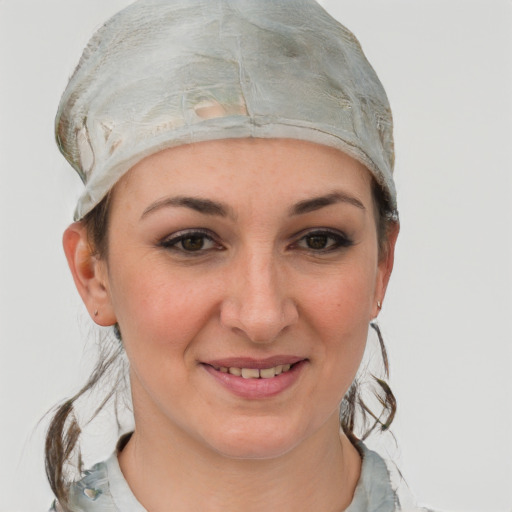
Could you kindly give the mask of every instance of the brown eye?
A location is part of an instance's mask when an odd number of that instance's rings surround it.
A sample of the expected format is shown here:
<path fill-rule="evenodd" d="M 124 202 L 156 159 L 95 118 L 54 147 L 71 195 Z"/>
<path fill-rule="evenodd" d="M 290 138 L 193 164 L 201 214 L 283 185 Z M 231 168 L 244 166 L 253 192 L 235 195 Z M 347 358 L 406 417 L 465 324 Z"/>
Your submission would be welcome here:
<path fill-rule="evenodd" d="M 184 250 L 189 251 L 198 251 L 204 248 L 205 242 L 205 236 L 191 236 L 182 239 L 181 244 Z"/>
<path fill-rule="evenodd" d="M 329 241 L 329 237 L 326 235 L 313 235 L 305 237 L 305 241 L 308 248 L 315 250 L 319 250 L 324 249 L 328 246 Z"/>
<path fill-rule="evenodd" d="M 308 250 L 312 252 L 325 253 L 339 249 L 350 247 L 354 242 L 341 232 L 326 230 L 316 230 L 305 235 L 296 242 L 296 246 L 302 249 Z"/>
<path fill-rule="evenodd" d="M 171 250 L 178 251 L 185 254 L 198 253 L 205 253 L 210 250 L 216 249 L 220 250 L 222 247 L 209 233 L 205 233 L 195 230 L 191 231 L 179 232 L 174 236 L 165 239 L 160 242 L 160 246 Z"/>

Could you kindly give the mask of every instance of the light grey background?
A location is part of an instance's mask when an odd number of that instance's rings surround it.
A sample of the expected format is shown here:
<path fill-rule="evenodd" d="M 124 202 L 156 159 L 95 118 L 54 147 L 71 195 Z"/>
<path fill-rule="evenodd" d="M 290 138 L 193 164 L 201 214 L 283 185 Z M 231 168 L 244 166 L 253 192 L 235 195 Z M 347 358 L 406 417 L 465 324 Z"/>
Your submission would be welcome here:
<path fill-rule="evenodd" d="M 356 34 L 387 89 L 395 116 L 397 157 L 396 175 L 402 224 L 395 271 L 380 320 L 390 352 L 393 388 L 400 404 L 394 430 L 400 448 L 395 451 L 401 469 L 420 501 L 453 512 L 508 512 L 512 510 L 511 368 L 512 358 L 512 189 L 510 151 L 512 147 L 512 2 L 506 0 L 324 0 L 325 7 Z M 89 36 L 108 17 L 130 0 L 0 0 L 0 511 L 5 512 L 46 510 L 52 497 L 45 481 L 42 455 L 45 420 L 38 427 L 37 422 L 54 403 L 75 391 L 88 373 L 90 348 L 84 353 L 84 343 L 89 334 L 89 322 L 72 283 L 61 248 L 61 233 L 70 221 L 81 183 L 57 152 L 53 139 L 53 120 L 59 98 Z"/>

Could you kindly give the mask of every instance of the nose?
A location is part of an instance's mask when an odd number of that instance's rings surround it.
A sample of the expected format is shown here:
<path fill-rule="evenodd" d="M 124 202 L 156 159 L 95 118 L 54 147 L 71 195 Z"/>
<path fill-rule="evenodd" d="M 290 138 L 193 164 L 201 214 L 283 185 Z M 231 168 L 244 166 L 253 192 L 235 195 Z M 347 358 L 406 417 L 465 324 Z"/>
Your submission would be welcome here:
<path fill-rule="evenodd" d="M 252 254 L 240 258 L 239 262 L 234 262 L 230 269 L 230 278 L 227 283 L 225 298 L 221 307 L 221 321 L 224 326 L 243 334 L 246 338 L 255 343 L 271 343 L 285 330 L 297 322 L 299 316 L 296 304 L 291 295 L 286 273 L 280 272 L 272 255 L 264 255 Z"/>

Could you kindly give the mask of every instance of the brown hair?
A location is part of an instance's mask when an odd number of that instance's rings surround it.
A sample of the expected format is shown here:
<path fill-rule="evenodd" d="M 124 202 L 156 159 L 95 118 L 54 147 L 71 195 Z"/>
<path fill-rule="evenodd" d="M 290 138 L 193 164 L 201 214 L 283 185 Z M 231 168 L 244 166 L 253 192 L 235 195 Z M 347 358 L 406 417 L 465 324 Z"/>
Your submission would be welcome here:
<path fill-rule="evenodd" d="M 116 420 L 125 404 L 118 401 L 119 393 L 128 389 L 128 366 L 124 353 L 119 327 L 117 324 L 112 331 L 99 340 L 99 351 L 97 363 L 86 384 L 73 396 L 57 406 L 46 435 L 45 452 L 45 462 L 46 472 L 51 488 L 63 510 L 68 511 L 69 479 L 67 473 L 68 466 L 73 466 L 82 473 L 83 467 L 79 444 L 79 439 L 82 431 L 79 420 L 76 415 L 76 402 L 99 388 L 106 389 L 99 401 L 99 405 L 83 424 L 90 422 L 103 410 L 106 405 L 114 401 Z M 383 431 L 388 430 L 394 418 L 397 406 L 395 398 L 386 380 L 389 376 L 389 369 L 387 353 L 378 324 L 372 323 L 371 326 L 376 332 L 383 364 L 384 378 L 372 375 L 373 386 L 371 390 L 382 410 L 377 414 L 363 399 L 360 382 L 356 379 L 342 401 L 340 412 L 340 422 L 342 430 L 354 443 L 367 437 L 376 429 Z M 108 232 L 111 197 L 110 193 L 81 221 L 86 228 L 92 252 L 106 258 L 108 250 Z M 390 207 L 390 202 L 382 188 L 374 180 L 372 188 L 380 258 L 387 254 L 390 231 L 394 224 L 398 222 L 398 216 Z M 118 421 L 118 431 L 122 430 Z M 105 381 L 108 385 L 102 386 Z"/>

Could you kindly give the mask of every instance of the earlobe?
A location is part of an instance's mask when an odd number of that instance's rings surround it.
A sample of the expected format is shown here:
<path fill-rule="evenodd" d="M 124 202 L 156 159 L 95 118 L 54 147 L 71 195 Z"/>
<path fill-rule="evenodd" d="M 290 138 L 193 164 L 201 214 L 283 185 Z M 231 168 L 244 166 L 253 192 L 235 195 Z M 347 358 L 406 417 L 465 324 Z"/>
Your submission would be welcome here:
<path fill-rule="evenodd" d="M 117 321 L 111 304 L 106 263 L 95 254 L 89 242 L 86 229 L 82 223 L 76 221 L 66 229 L 63 236 L 63 245 L 67 260 L 77 289 L 91 317 L 97 325 L 105 326 L 114 325 Z"/>
<path fill-rule="evenodd" d="M 385 296 L 388 283 L 393 269 L 394 261 L 394 255 L 396 243 L 400 228 L 399 223 L 393 223 L 388 233 L 385 252 L 381 257 L 378 266 L 378 274 L 375 293 L 374 307 L 372 313 L 372 317 L 376 318 L 380 311 Z"/>

